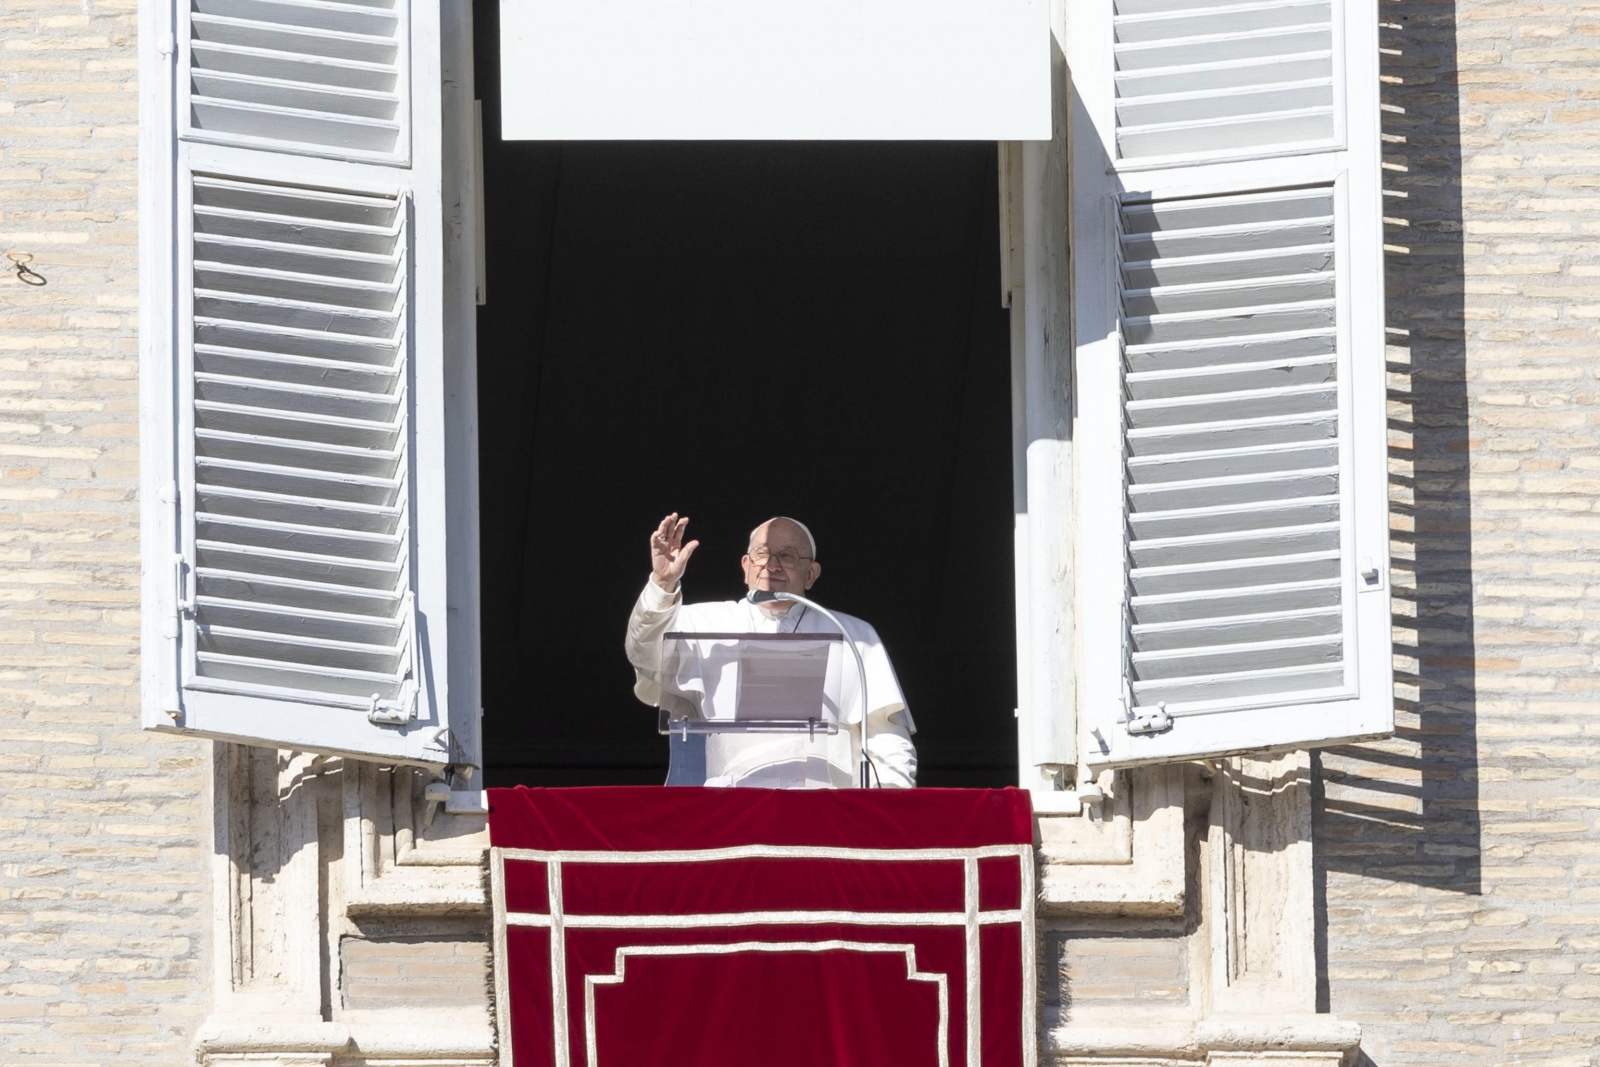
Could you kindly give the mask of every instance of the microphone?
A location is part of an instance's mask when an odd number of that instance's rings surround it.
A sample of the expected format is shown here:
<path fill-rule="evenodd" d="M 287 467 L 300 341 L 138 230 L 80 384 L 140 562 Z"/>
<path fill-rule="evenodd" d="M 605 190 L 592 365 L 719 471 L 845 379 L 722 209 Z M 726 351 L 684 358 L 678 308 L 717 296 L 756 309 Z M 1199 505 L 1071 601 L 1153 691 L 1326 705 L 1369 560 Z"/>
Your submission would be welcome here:
<path fill-rule="evenodd" d="M 745 598 L 749 603 L 757 605 L 775 602 L 780 600 L 789 599 L 788 595 L 777 592 L 751 589 Z"/>

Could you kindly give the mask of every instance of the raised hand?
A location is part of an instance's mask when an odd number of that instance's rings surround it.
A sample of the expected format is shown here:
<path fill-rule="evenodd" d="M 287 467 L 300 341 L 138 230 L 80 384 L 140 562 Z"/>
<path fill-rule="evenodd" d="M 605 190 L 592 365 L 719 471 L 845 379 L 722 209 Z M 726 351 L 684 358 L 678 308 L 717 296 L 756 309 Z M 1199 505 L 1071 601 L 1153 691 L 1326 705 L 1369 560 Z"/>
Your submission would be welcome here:
<path fill-rule="evenodd" d="M 676 512 L 665 517 L 650 537 L 650 549 L 652 568 L 651 580 L 668 593 L 676 591 L 691 556 L 700 543 L 696 540 L 683 544 L 683 535 L 688 522 L 688 517 L 680 518 Z"/>

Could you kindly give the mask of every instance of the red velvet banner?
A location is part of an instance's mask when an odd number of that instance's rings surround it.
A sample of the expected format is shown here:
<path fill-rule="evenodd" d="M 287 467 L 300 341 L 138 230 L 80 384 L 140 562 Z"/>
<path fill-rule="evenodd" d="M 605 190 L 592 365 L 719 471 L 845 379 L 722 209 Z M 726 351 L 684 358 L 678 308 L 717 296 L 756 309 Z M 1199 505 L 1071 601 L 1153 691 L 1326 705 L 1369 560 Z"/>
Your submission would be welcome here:
<path fill-rule="evenodd" d="M 502 1067 L 868 1067 L 1031 1067 L 1034 1061 L 1032 818 L 1026 793 L 1017 790 L 793 791 L 644 788 L 518 789 L 489 791 Z"/>

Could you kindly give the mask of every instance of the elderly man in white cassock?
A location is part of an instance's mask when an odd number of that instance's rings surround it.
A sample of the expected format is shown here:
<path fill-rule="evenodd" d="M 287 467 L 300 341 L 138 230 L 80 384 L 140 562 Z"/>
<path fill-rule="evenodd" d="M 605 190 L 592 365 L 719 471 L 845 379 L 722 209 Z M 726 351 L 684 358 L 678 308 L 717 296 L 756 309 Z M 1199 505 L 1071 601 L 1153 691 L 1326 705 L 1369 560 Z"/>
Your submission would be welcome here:
<path fill-rule="evenodd" d="M 659 705 L 664 633 L 671 631 L 707 633 L 838 633 L 831 620 L 804 605 L 783 601 L 754 604 L 747 600 L 683 604 L 681 584 L 688 562 L 700 542 L 682 540 L 689 520 L 674 513 L 665 517 L 649 539 L 652 574 L 630 614 L 625 648 L 636 673 L 635 695 L 645 704 Z M 843 696 L 842 717 L 849 726 L 836 734 L 710 734 L 706 740 L 706 784 L 778 788 L 824 788 L 852 786 L 860 760 L 859 687 L 849 684 Z M 916 731 L 883 644 L 873 627 L 857 618 L 835 611 L 863 656 L 870 702 L 867 750 L 878 785 L 909 788 L 915 785 L 916 755 L 910 736 Z M 802 522 L 777 516 L 754 529 L 741 564 L 748 589 L 804 595 L 821 576 L 815 540 Z"/>

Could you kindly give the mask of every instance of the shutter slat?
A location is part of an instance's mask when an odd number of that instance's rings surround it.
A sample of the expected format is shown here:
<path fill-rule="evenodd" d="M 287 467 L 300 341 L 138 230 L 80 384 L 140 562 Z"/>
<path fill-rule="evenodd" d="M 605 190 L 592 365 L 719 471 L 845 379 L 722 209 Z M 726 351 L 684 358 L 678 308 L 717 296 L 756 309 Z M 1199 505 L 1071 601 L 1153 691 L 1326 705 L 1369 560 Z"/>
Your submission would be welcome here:
<path fill-rule="evenodd" d="M 360 115 L 337 117 L 306 109 L 239 103 L 191 96 L 191 121 L 196 131 L 221 130 L 243 141 L 269 143 L 279 137 L 286 126 L 293 126 L 297 140 L 308 145 L 325 146 L 351 152 L 364 151 L 380 154 L 390 151 L 398 138 L 398 123 L 366 118 Z"/>
<path fill-rule="evenodd" d="M 1255 700 L 1264 703 L 1283 703 L 1289 700 L 1309 702 L 1340 695 L 1343 687 L 1343 670 L 1339 664 L 1309 664 L 1146 682 L 1135 682 L 1131 689 L 1139 706 L 1150 706 L 1165 703 L 1179 705 L 1166 709 L 1173 717 L 1236 709 L 1245 701 Z"/>
<path fill-rule="evenodd" d="M 269 380 L 207 372 L 196 376 L 197 396 L 217 404 L 243 408 L 267 409 L 394 426 L 403 393 L 372 392 L 301 384 L 282 384 Z"/>
<path fill-rule="evenodd" d="M 1157 287 L 1212 282 L 1238 278 L 1260 278 L 1301 274 L 1324 270 L 1331 262 L 1333 251 L 1331 243 L 1324 242 L 1265 251 L 1234 251 L 1192 256 L 1164 256 L 1158 261 L 1127 261 L 1122 268 L 1130 286 L 1152 289 Z"/>
<path fill-rule="evenodd" d="M 1313 75 L 1319 78 L 1331 75 L 1333 55 L 1331 48 L 1316 48 L 1304 51 L 1232 58 L 1193 63 L 1175 67 L 1140 70 L 1119 70 L 1114 77 L 1118 100 L 1134 102 L 1145 99 L 1221 92 L 1230 89 L 1250 90 L 1259 87 L 1305 79 Z"/>
<path fill-rule="evenodd" d="M 1127 345 L 1124 354 L 1129 373 L 1138 374 L 1165 372 L 1174 373 L 1188 369 L 1209 370 L 1236 364 L 1274 360 L 1290 360 L 1310 356 L 1333 355 L 1337 336 L 1332 328 L 1318 330 L 1255 335 L 1246 337 L 1155 345 Z"/>
<path fill-rule="evenodd" d="M 1296 52 L 1332 50 L 1331 24 L 1308 22 L 1289 26 L 1266 28 L 1252 31 L 1178 35 L 1168 38 L 1120 43 L 1114 48 L 1118 71 L 1168 70 L 1232 59 L 1268 58 Z"/>
<path fill-rule="evenodd" d="M 216 319 L 265 324 L 280 329 L 308 329 L 352 337 L 368 337 L 397 343 L 398 317 L 387 311 L 375 311 L 362 307 L 279 298 L 263 293 L 258 296 L 254 294 L 197 288 L 194 292 L 195 315 L 199 322 Z"/>
<path fill-rule="evenodd" d="M 195 96 L 219 102 L 231 100 L 235 103 L 332 116 L 340 112 L 353 117 L 387 121 L 394 126 L 399 101 L 392 93 L 341 85 L 329 86 L 311 82 L 238 72 L 195 70 L 191 77 Z"/>
<path fill-rule="evenodd" d="M 1341 560 L 1338 552 L 1318 552 L 1231 561 L 1192 566 L 1131 568 L 1128 575 L 1131 592 L 1136 596 L 1152 596 L 1207 591 L 1236 590 L 1252 586 L 1272 585 L 1295 581 L 1339 577 Z"/>
<path fill-rule="evenodd" d="M 198 582 L 197 611 L 206 604 L 242 600 L 289 609 L 298 608 L 333 614 L 364 615 L 395 624 L 395 632 L 399 632 L 398 612 L 403 598 L 393 590 L 374 589 L 299 578 L 247 573 L 214 567 L 199 567 L 197 571 Z"/>
<path fill-rule="evenodd" d="M 388 449 L 397 441 L 402 425 L 400 417 L 388 422 L 318 414 L 292 410 L 279 410 L 197 400 L 194 404 L 198 425 L 205 429 L 231 432 L 240 438 L 283 438 L 298 446 L 308 443 L 372 451 Z"/>
<path fill-rule="evenodd" d="M 1287 638 L 1232 645 L 1192 647 L 1148 652 L 1135 652 L 1132 658 L 1141 682 L 1185 680 L 1250 671 L 1317 665 L 1336 665 L 1342 656 L 1342 642 L 1337 634 Z"/>
<path fill-rule="evenodd" d="M 1340 528 L 1337 522 L 1292 527 L 1282 527 L 1136 542 L 1130 553 L 1135 568 L 1205 564 L 1235 559 L 1245 559 L 1288 553 L 1306 553 L 1339 549 Z"/>
<path fill-rule="evenodd" d="M 1116 5 L 1117 12 L 1113 25 L 1119 42 L 1160 41 L 1203 35 L 1235 34 L 1272 28 L 1292 27 L 1326 21 L 1328 14 L 1328 0 L 1270 0 L 1262 3 L 1234 4 L 1208 4 L 1151 12 L 1130 12 L 1121 4 Z"/>
<path fill-rule="evenodd" d="M 1325 608 L 1337 608 L 1341 596 L 1337 579 L 1319 579 L 1208 591 L 1198 591 L 1167 595 L 1137 596 L 1130 599 L 1130 604 L 1141 625 L 1154 625 L 1267 614 L 1277 611 L 1299 612 Z"/>
<path fill-rule="evenodd" d="M 201 233 L 196 235 L 195 245 L 198 261 L 218 263 L 246 263 L 259 270 L 278 270 L 296 273 L 325 271 L 337 262 L 343 276 L 353 281 L 392 282 L 398 273 L 399 263 L 395 256 L 325 248 L 310 249 L 288 242 L 244 238 L 222 234 Z"/>
<path fill-rule="evenodd" d="M 1129 317 L 1123 324 L 1128 342 L 1136 344 L 1237 337 L 1254 333 L 1297 331 L 1333 327 L 1335 320 L 1335 310 L 1330 300 L 1314 300 L 1293 304 L 1235 307 L 1224 309 Z"/>
<path fill-rule="evenodd" d="M 1337 383 L 1317 382 L 1312 384 L 1201 395 L 1191 395 L 1127 402 L 1130 430 L 1162 428 L 1172 432 L 1175 427 L 1193 427 L 1197 433 L 1209 426 L 1324 412 L 1332 408 L 1337 388 Z"/>
<path fill-rule="evenodd" d="M 1122 129 L 1201 120 L 1209 118 L 1254 116 L 1270 112 L 1321 107 L 1332 79 L 1326 77 L 1305 77 L 1302 69 L 1294 79 L 1241 86 L 1207 85 L 1164 93 L 1124 94 L 1118 99 L 1117 112 Z"/>
<path fill-rule="evenodd" d="M 369 512 L 376 515 L 404 511 L 404 474 L 400 471 L 386 476 L 371 476 L 332 470 L 312 470 L 284 465 L 199 457 L 196 462 L 197 468 L 204 468 L 206 474 L 197 481 L 198 491 L 231 497 L 270 499 L 294 505 L 331 507 L 345 513 Z"/>
<path fill-rule="evenodd" d="M 1130 510 L 1136 513 L 1146 509 L 1165 511 L 1216 504 L 1243 503 L 1299 499 L 1310 496 L 1328 495 L 1338 490 L 1338 468 L 1334 467 L 1303 471 L 1275 472 L 1271 474 L 1207 479 L 1129 488 Z"/>
<path fill-rule="evenodd" d="M 392 339 L 333 335 L 318 330 L 258 323 L 201 320 L 194 323 L 197 345 L 300 356 L 309 359 L 332 359 L 340 362 L 365 363 L 384 368 L 392 368 L 397 357 L 397 347 Z"/>
<path fill-rule="evenodd" d="M 397 69 L 389 63 L 365 63 L 283 51 L 271 48 L 244 46 L 204 41 L 197 38 L 191 41 L 192 77 L 221 74 L 231 74 L 257 82 L 280 81 L 290 85 L 326 86 L 329 90 L 350 89 L 359 93 L 400 99 L 396 91 Z"/>
<path fill-rule="evenodd" d="M 197 234 L 240 237 L 283 244 L 300 245 L 305 254 L 329 258 L 346 251 L 394 257 L 394 232 L 381 228 L 353 223 L 343 225 L 311 217 L 297 217 L 246 211 L 222 210 L 207 211 L 197 210 L 195 218 Z"/>
<path fill-rule="evenodd" d="M 1293 415 L 1208 424 L 1184 424 L 1127 431 L 1127 447 L 1130 455 L 1145 456 L 1208 451 L 1228 447 L 1271 447 L 1319 439 L 1333 439 L 1337 431 L 1336 414 L 1329 412 L 1316 412 L 1309 415 Z"/>
<path fill-rule="evenodd" d="M 372 561 L 353 556 L 290 551 L 247 544 L 213 541 L 197 538 L 195 543 L 199 565 L 203 568 L 221 569 L 244 575 L 283 578 L 302 578 L 329 584 L 381 590 L 395 588 L 403 574 L 405 561 Z"/>
<path fill-rule="evenodd" d="M 1269 382 L 1289 387 L 1311 386 L 1328 381 L 1334 376 L 1334 354 L 1329 354 L 1267 362 L 1225 364 L 1127 374 L 1125 381 L 1130 398 L 1134 400 L 1155 400 L 1209 393 L 1233 393 L 1248 392 Z"/>
<path fill-rule="evenodd" d="M 208 653 L 215 645 L 228 648 L 227 656 L 292 662 L 314 658 L 322 668 L 354 670 L 394 677 L 399 664 L 398 652 L 391 646 L 368 644 L 287 632 L 258 631 L 228 626 L 210 625 L 200 632 L 200 648 Z"/>
<path fill-rule="evenodd" d="M 1133 645 L 1136 651 L 1155 653 L 1170 648 L 1199 649 L 1209 645 L 1258 645 L 1275 637 L 1292 638 L 1336 637 L 1344 624 L 1344 613 L 1337 608 L 1321 608 L 1314 611 L 1271 611 L 1265 614 L 1225 617 L 1167 624 L 1137 625 L 1133 629 Z"/>
<path fill-rule="evenodd" d="M 1235 252 L 1276 250 L 1301 245 L 1330 243 L 1333 235 L 1333 220 L 1329 218 L 1302 219 L 1290 225 L 1273 222 L 1250 222 L 1238 225 L 1200 226 L 1163 231 L 1155 230 L 1129 232 L 1121 238 L 1121 248 L 1125 262 L 1213 255 Z"/>
<path fill-rule="evenodd" d="M 1256 644 L 1273 638 L 1325 637 L 1338 634 L 1342 625 L 1342 613 L 1337 606 L 1300 610 L 1287 610 L 1248 615 L 1209 617 L 1172 622 L 1137 624 L 1132 628 L 1136 650 L 1153 652 L 1173 648 L 1196 648 L 1211 644 Z"/>
<path fill-rule="evenodd" d="M 1325 141 L 1334 134 L 1334 113 L 1331 104 L 1320 103 L 1311 106 L 1228 117 L 1220 117 L 1119 127 L 1118 147 L 1126 157 L 1150 157 L 1183 153 L 1225 155 L 1266 142 L 1280 144 Z M 1330 81 L 1325 94 L 1332 95 Z"/>
<path fill-rule="evenodd" d="M 1204 507 L 1166 511 L 1150 510 L 1126 516 L 1135 541 L 1311 524 L 1337 520 L 1339 497 L 1330 495 L 1289 500 L 1274 500 L 1218 505 L 1211 503 Z"/>
<path fill-rule="evenodd" d="M 213 687 L 218 682 L 254 683 L 227 687 L 232 692 L 278 696 L 310 696 L 358 698 L 347 702 L 359 706 L 371 694 L 383 699 L 395 699 L 401 688 L 401 678 L 396 674 L 360 670 L 330 665 L 307 669 L 290 662 L 198 650 L 196 658 L 202 677 L 212 681 Z"/>
<path fill-rule="evenodd" d="M 1119 216 L 1122 232 L 1128 236 L 1178 230 L 1194 230 L 1213 235 L 1244 234 L 1256 229 L 1289 232 L 1301 227 L 1334 220 L 1331 196 L 1326 186 L 1154 201 L 1131 201 L 1123 204 Z"/>
<path fill-rule="evenodd" d="M 1176 482 L 1191 482 L 1209 479 L 1268 474 L 1337 466 L 1337 444 L 1327 441 L 1313 441 L 1280 446 L 1270 449 L 1235 448 L 1196 453 L 1175 453 L 1156 458 L 1130 460 L 1127 465 L 1130 485 L 1145 486 Z"/>
<path fill-rule="evenodd" d="M 1231 277 L 1223 270 L 1215 271 L 1211 279 L 1181 284 L 1166 284 L 1153 288 L 1126 288 L 1123 295 L 1125 310 L 1131 323 L 1154 322 L 1160 317 L 1175 316 L 1185 312 L 1236 313 L 1242 308 L 1257 313 L 1273 313 L 1275 305 L 1303 304 L 1307 302 L 1332 303 L 1333 283 L 1330 276 L 1314 266 L 1310 271 L 1289 275 L 1257 276 L 1247 268 L 1234 270 Z M 1331 256 L 1323 257 L 1323 263 L 1331 261 Z"/>
<path fill-rule="evenodd" d="M 393 322 L 393 310 L 399 297 L 399 286 L 393 278 L 375 279 L 356 277 L 347 262 L 339 261 L 336 267 L 345 273 L 337 278 L 301 270 L 289 271 L 253 266 L 242 266 L 211 259 L 196 258 L 195 277 L 200 289 L 252 294 L 261 298 L 276 298 L 310 306 L 352 308 L 385 313 L 384 317 Z"/>
<path fill-rule="evenodd" d="M 281 493 L 261 492 L 212 483 L 197 491 L 197 509 L 218 516 L 230 516 L 307 526 L 333 526 L 347 530 L 374 533 L 392 533 L 397 529 L 405 511 L 399 507 Z"/>
<path fill-rule="evenodd" d="M 348 62 L 385 66 L 397 61 L 397 49 L 392 35 L 279 24 L 264 20 L 224 17 L 195 12 L 190 21 L 193 39 L 209 44 L 238 46 Z"/>
<path fill-rule="evenodd" d="M 280 25 L 292 25 L 311 29 L 330 30 L 391 39 L 398 19 L 390 4 L 337 3 L 326 0 L 196 0 L 196 9 L 215 16 Z"/>
<path fill-rule="evenodd" d="M 196 372 L 271 380 L 286 385 L 306 386 L 317 385 L 358 392 L 383 393 L 391 391 L 397 383 L 397 373 L 393 367 L 377 367 L 353 362 L 207 345 L 196 345 L 194 350 Z"/>
<path fill-rule="evenodd" d="M 390 563 L 398 559 L 403 547 L 404 531 L 340 530 L 253 517 L 201 511 L 196 514 L 197 536 L 212 542 L 225 541 L 232 544 L 380 563 Z"/>
<path fill-rule="evenodd" d="M 205 466 L 205 460 L 229 460 L 292 468 L 319 469 L 330 476 L 345 474 L 387 479 L 395 474 L 403 452 L 398 443 L 385 448 L 349 446 L 321 441 L 265 440 L 258 435 L 197 427 L 195 434 L 196 449 L 200 456 L 196 466 Z"/>
<path fill-rule="evenodd" d="M 213 597 L 203 597 L 204 607 L 213 626 L 243 629 L 269 633 L 292 633 L 370 645 L 394 646 L 399 636 L 399 625 L 396 620 L 276 605 L 259 601 L 236 601 Z"/>

